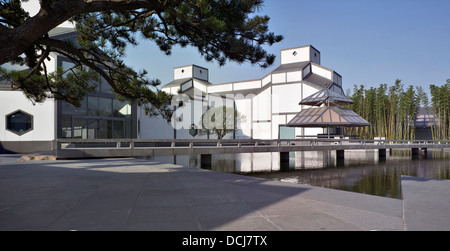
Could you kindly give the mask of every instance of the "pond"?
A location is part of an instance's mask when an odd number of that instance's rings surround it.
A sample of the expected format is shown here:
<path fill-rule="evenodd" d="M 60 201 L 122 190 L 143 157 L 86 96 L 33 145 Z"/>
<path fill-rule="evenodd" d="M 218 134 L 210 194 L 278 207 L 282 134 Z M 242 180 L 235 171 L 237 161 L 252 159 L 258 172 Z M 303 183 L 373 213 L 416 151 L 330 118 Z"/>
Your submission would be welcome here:
<path fill-rule="evenodd" d="M 337 160 L 335 151 L 299 152 L 291 152 L 288 166 L 284 165 L 280 166 L 280 153 L 258 153 L 224 154 L 212 155 L 212 165 L 209 169 L 215 171 L 240 174 L 285 182 L 289 182 L 361 193 L 399 199 L 401 198 L 401 190 L 400 179 L 402 175 L 440 179 L 450 179 L 450 151 L 430 150 L 425 154 L 415 157 L 411 157 L 411 150 L 398 150 L 388 151 L 385 159 L 379 159 L 377 150 L 354 150 L 345 152 L 345 160 Z M 187 156 L 161 156 L 149 158 L 163 162 L 200 168 L 200 156 L 195 155 Z"/>

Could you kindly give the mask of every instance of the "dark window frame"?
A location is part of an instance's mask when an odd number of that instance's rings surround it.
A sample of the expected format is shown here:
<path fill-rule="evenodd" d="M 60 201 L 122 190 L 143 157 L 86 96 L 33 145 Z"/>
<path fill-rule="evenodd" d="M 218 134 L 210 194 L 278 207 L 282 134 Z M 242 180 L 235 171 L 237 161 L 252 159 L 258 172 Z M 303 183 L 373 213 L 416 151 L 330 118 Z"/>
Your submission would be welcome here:
<path fill-rule="evenodd" d="M 5 128 L 6 130 L 19 136 L 21 136 L 25 134 L 34 130 L 34 116 L 31 114 L 24 111 L 20 109 L 18 109 L 6 115 L 5 116 Z M 18 113 L 22 113 L 30 117 L 31 123 L 31 124 L 30 128 L 22 132 L 13 130 L 9 128 L 8 127 L 10 123 L 9 122 L 9 117 Z"/>

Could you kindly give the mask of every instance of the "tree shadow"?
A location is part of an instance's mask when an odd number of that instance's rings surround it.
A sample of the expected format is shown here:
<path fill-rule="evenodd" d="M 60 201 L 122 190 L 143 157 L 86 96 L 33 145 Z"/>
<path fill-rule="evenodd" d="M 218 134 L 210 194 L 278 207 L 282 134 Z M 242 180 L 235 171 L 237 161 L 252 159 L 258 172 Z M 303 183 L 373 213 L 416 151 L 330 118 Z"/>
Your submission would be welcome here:
<path fill-rule="evenodd" d="M 289 184 L 283 185 L 264 179 L 221 173 L 143 159 L 91 159 L 85 160 L 33 161 L 21 163 L 17 162 L 0 162 L 0 230 L 187 230 L 279 230 L 283 228 L 268 219 L 272 216 L 280 219 L 292 211 L 302 207 L 302 203 L 294 201 L 282 204 L 294 196 L 304 192 L 309 189 Z M 280 222 L 289 222 L 288 217 Z"/>

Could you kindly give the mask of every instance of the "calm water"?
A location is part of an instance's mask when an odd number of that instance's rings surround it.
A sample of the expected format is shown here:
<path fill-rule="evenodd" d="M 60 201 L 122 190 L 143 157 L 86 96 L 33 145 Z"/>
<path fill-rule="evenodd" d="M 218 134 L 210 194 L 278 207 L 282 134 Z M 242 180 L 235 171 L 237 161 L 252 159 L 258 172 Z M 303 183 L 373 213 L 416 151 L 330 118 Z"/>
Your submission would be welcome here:
<path fill-rule="evenodd" d="M 234 173 L 282 181 L 356 192 L 392 198 L 401 198 L 400 179 L 402 175 L 443 179 L 450 179 L 450 151 L 429 150 L 426 156 L 422 155 L 413 159 L 409 150 L 393 150 L 392 153 L 387 152 L 387 159 L 379 159 L 377 150 L 357 150 L 353 151 L 345 151 L 345 161 L 336 161 L 335 151 L 325 152 L 290 152 L 289 166 L 285 165 L 280 169 L 280 153 L 221 154 L 212 156 L 212 167 L 207 169 L 221 172 Z M 188 156 L 152 157 L 150 159 L 187 166 L 201 168 L 199 155 Z"/>

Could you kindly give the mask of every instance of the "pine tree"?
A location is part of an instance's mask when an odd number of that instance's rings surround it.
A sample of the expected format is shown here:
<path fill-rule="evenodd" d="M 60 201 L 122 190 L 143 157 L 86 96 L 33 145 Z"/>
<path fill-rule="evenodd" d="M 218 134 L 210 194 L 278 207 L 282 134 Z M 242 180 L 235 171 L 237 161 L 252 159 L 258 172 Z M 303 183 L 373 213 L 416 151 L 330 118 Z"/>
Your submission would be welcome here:
<path fill-rule="evenodd" d="M 50 96 L 65 100 L 77 107 L 84 95 L 95 87 L 88 82 L 100 76 L 108 82 L 119 98 L 146 105 L 149 115 L 160 114 L 170 119 L 168 108 L 170 97 L 156 88 L 160 84 L 160 80 L 149 80 L 146 76 L 147 72 L 135 70 L 124 64 L 123 57 L 128 45 L 138 46 L 139 38 L 154 41 L 160 50 L 170 56 L 173 46 L 191 46 L 198 49 L 199 53 L 208 61 L 215 60 L 222 66 L 228 60 L 240 63 L 248 62 L 263 67 L 267 67 L 274 63 L 275 56 L 266 52 L 263 46 L 279 42 L 284 38 L 268 30 L 269 17 L 254 15 L 262 6 L 263 0 L 230 0 L 224 1 L 194 0 L 190 1 L 174 0 L 141 0 L 137 1 L 119 0 L 110 1 L 96 0 L 40 0 L 40 12 L 31 18 L 22 8 L 20 0 L 0 0 L 0 65 L 7 62 L 19 63 L 28 66 L 29 70 L 21 73 L 2 70 L 1 74 L 9 80 L 13 88 L 22 90 L 32 101 L 41 102 Z M 79 35 L 77 41 L 61 41 L 48 36 L 48 32 L 66 20 L 74 21 Z M 60 69 L 52 76 L 46 69 L 45 60 L 51 53 L 57 53 L 70 59 L 75 65 L 68 73 Z M 68 81 L 67 74 L 80 81 Z"/>

